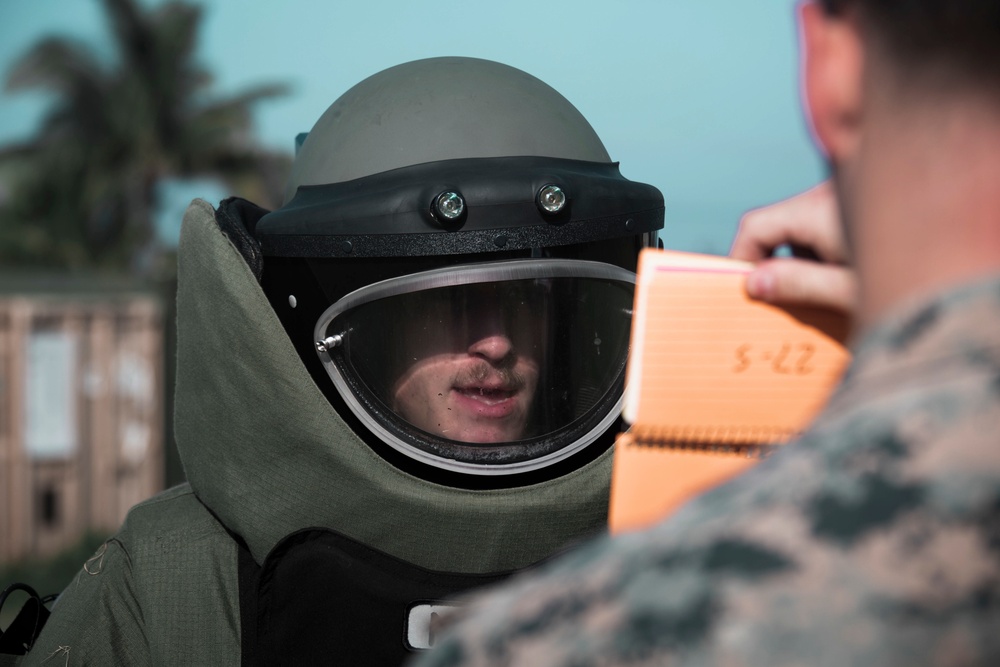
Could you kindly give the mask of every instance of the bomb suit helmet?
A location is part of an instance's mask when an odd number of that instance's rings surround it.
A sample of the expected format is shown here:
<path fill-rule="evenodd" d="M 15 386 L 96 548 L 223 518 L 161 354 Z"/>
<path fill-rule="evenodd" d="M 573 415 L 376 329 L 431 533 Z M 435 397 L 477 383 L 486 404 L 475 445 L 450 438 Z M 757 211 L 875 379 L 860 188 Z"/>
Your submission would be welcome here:
<path fill-rule="evenodd" d="M 663 197 L 655 187 L 626 180 L 583 115 L 557 91 L 523 71 L 491 61 L 466 58 L 437 58 L 407 63 L 382 71 L 357 84 L 332 104 L 307 135 L 293 165 L 283 206 L 261 218 L 254 231 L 264 257 L 262 285 L 304 362 L 345 422 L 380 454 L 412 473 L 453 484 L 512 485 L 570 471 L 609 447 L 620 411 L 638 250 L 652 243 L 663 222 Z"/>

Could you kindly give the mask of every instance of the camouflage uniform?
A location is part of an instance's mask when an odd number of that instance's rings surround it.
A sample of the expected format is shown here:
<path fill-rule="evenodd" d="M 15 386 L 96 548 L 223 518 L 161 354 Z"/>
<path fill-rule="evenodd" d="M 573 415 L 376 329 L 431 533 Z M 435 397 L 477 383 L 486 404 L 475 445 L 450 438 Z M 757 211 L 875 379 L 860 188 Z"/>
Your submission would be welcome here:
<path fill-rule="evenodd" d="M 421 667 L 463 665 L 796 665 L 1000 665 L 1000 278 L 956 290 L 904 313 L 872 332 L 855 351 L 855 362 L 825 413 L 800 441 L 733 482 L 694 501 L 668 521 L 645 533 L 596 541 L 553 564 L 539 576 L 520 578 L 470 606 L 452 635 L 418 662 Z"/>

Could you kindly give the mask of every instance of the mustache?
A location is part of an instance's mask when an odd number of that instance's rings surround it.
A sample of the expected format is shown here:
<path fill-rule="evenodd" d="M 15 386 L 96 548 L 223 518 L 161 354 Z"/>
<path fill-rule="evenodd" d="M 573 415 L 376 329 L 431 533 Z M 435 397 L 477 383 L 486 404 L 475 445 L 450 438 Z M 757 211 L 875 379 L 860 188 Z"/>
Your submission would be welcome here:
<path fill-rule="evenodd" d="M 485 361 L 480 361 L 458 372 L 453 381 L 454 386 L 464 387 L 487 384 L 496 385 L 505 390 L 518 391 L 525 387 L 526 381 L 523 375 L 508 367 L 496 367 Z"/>

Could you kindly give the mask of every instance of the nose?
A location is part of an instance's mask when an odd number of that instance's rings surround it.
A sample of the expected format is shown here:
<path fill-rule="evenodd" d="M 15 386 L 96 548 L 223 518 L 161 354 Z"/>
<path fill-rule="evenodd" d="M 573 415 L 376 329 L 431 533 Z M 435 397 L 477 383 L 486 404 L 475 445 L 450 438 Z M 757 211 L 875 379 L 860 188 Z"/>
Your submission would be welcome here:
<path fill-rule="evenodd" d="M 470 345 L 468 349 L 468 353 L 473 356 L 479 356 L 493 363 L 498 363 L 512 354 L 513 348 L 512 341 L 506 335 L 498 334 L 493 334 L 481 338 Z"/>

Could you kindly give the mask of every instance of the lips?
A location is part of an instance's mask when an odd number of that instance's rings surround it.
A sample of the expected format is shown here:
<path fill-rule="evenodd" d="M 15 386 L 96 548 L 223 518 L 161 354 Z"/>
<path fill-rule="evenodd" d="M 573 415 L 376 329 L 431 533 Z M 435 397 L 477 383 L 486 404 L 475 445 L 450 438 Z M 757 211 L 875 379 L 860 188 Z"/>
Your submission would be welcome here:
<path fill-rule="evenodd" d="M 483 387 L 468 387 L 464 388 L 456 388 L 456 391 L 468 399 L 490 405 L 495 404 L 513 397 L 517 394 L 517 389 L 498 387 L 491 388 Z"/>
<path fill-rule="evenodd" d="M 506 386 L 494 386 L 472 385 L 473 386 L 454 387 L 452 391 L 455 395 L 457 404 L 461 409 L 465 409 L 479 417 L 497 419 L 507 417 L 517 408 L 519 403 L 516 399 L 519 393 L 518 389 Z"/>

